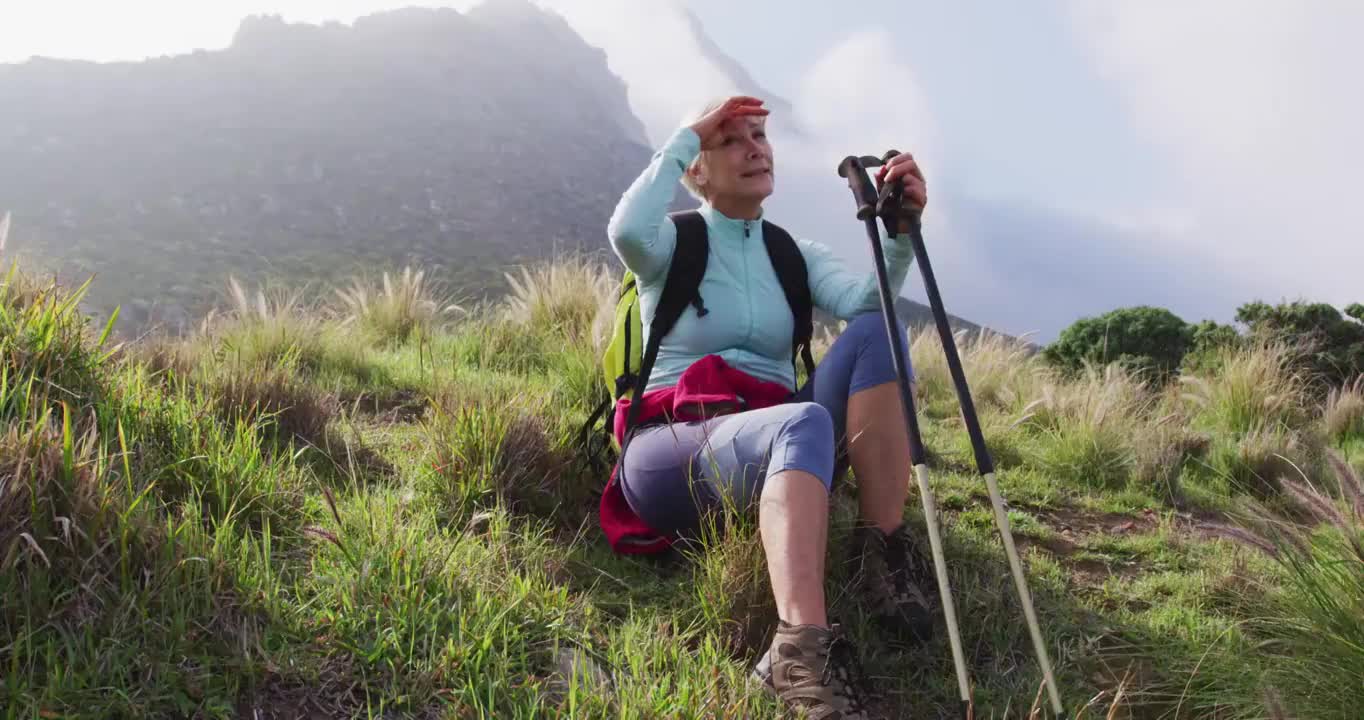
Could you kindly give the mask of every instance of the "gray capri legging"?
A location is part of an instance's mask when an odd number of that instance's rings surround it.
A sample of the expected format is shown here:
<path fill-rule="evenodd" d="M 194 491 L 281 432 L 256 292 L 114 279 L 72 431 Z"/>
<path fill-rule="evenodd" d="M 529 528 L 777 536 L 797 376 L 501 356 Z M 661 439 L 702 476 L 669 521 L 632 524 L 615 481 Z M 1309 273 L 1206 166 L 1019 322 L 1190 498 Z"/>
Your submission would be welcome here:
<path fill-rule="evenodd" d="M 848 399 L 860 390 L 896 380 L 884 319 L 879 313 L 865 313 L 853 319 L 818 365 L 813 379 L 784 404 L 692 422 L 680 422 L 641 428 L 631 441 L 620 471 L 621 488 L 628 503 L 644 522 L 658 532 L 690 537 L 700 529 L 703 514 L 727 504 L 746 510 L 759 496 L 766 481 L 778 472 L 795 469 L 810 473 L 831 489 L 845 428 Z M 902 329 L 898 338 L 909 362 L 907 341 Z"/>

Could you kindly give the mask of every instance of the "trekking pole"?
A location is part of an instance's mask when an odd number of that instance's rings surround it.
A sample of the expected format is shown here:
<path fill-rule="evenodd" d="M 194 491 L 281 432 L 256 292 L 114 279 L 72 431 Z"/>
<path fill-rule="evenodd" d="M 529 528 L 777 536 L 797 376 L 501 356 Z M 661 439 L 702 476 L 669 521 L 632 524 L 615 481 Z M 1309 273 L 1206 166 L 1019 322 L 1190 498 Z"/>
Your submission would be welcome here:
<path fill-rule="evenodd" d="M 971 718 L 971 700 L 970 687 L 938 523 L 936 503 L 928 482 L 925 452 L 920 432 L 903 349 L 898 341 L 898 323 L 877 225 L 876 209 L 878 198 L 863 164 L 864 158 L 849 156 L 838 167 L 839 176 L 846 178 L 858 205 L 856 216 L 864 222 L 872 249 L 880 293 L 883 315 L 889 337 L 893 363 L 899 380 L 901 404 L 908 430 L 911 460 L 917 479 L 934 562 L 937 581 L 944 605 L 944 611 L 960 694 L 962 718 Z M 879 164 L 880 160 L 873 157 L 870 161 Z"/>
<path fill-rule="evenodd" d="M 992 459 L 987 448 L 958 352 L 922 237 L 921 220 L 917 213 L 909 217 L 909 236 L 925 287 L 972 446 L 978 470 L 984 479 L 989 493 L 996 521 L 1038 660 L 1040 664 L 1054 711 L 1058 718 L 1065 717 L 1049 657 L 1046 650 L 1020 558 L 1014 542 L 1002 495 L 996 481 Z M 889 234 L 894 234 L 894 222 L 899 219 L 903 184 L 898 181 L 883 186 L 874 212 L 881 217 Z M 889 150 L 876 164 L 887 162 L 899 152 Z"/>

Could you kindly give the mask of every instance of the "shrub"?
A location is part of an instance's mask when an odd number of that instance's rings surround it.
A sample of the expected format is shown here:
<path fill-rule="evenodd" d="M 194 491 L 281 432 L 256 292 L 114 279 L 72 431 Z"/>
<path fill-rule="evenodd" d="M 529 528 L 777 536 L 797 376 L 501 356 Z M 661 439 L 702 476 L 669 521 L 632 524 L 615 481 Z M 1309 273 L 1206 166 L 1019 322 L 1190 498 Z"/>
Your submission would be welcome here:
<path fill-rule="evenodd" d="M 1218 361 L 1225 349 L 1240 347 L 1245 341 L 1235 327 L 1221 324 L 1211 320 L 1204 320 L 1194 325 L 1191 346 L 1181 365 L 1181 372 L 1198 372 L 1213 373 L 1219 370 Z"/>
<path fill-rule="evenodd" d="M 1204 320 L 1192 326 L 1192 351 L 1198 351 L 1209 350 L 1229 346 L 1233 346 L 1242 341 L 1242 337 L 1235 327 L 1210 320 Z"/>
<path fill-rule="evenodd" d="M 1079 372 L 1086 363 L 1102 365 L 1117 362 L 1130 370 L 1154 373 L 1159 376 L 1168 376 L 1176 370 L 1193 343 L 1193 328 L 1168 310 L 1149 306 L 1137 306 L 1117 309 L 1096 317 L 1081 319 L 1062 331 L 1058 339 L 1044 350 L 1044 355 L 1049 362 L 1069 372 Z"/>
<path fill-rule="evenodd" d="M 1339 385 L 1364 372 L 1364 324 L 1351 319 L 1355 315 L 1344 315 L 1330 304 L 1295 301 L 1271 306 L 1262 302 L 1246 303 L 1238 309 L 1236 319 L 1248 326 L 1252 334 L 1264 340 L 1285 343 L 1302 349 L 1301 367 L 1310 373 L 1312 381 Z M 1349 308 L 1358 310 L 1356 303 Z"/>

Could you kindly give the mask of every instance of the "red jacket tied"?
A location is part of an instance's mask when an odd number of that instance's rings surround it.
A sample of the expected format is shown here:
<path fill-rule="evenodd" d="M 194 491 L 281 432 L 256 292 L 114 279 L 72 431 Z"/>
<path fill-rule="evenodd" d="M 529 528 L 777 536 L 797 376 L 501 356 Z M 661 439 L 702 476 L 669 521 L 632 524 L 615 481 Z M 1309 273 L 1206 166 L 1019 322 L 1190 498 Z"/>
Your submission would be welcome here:
<path fill-rule="evenodd" d="M 637 423 L 642 424 L 661 415 L 667 422 L 690 422 L 745 409 L 758 409 L 786 402 L 793 395 L 788 388 L 780 384 L 758 379 L 727 364 L 720 356 L 711 354 L 698 360 L 682 373 L 676 385 L 647 392 L 641 397 L 644 404 Z M 599 508 L 600 524 L 613 550 L 625 554 L 660 553 L 671 546 L 673 538 L 655 531 L 640 519 L 626 501 L 617 478 L 620 468 L 619 460 L 611 474 L 602 496 Z M 623 445 L 625 424 L 631 403 L 631 398 L 622 397 L 615 407 L 613 431 L 618 442 Z"/>

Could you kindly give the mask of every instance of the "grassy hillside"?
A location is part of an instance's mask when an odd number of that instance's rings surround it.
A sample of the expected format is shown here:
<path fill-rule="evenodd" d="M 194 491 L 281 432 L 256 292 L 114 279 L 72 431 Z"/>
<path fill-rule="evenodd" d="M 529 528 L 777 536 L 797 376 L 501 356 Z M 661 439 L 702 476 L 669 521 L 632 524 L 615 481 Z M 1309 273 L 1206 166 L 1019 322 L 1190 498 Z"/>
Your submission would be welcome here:
<path fill-rule="evenodd" d="M 236 284 L 233 303 L 190 338 L 114 347 L 73 310 L 82 290 L 50 287 L 11 271 L 0 285 L 0 707 L 4 718 L 213 717 L 626 718 L 779 717 L 777 706 L 744 681 L 775 620 L 755 526 L 742 523 L 703 556 L 648 559 L 613 557 L 595 525 L 596 494 L 603 482 L 577 450 L 575 431 L 599 396 L 596 315 L 614 274 L 567 259 L 551 267 L 527 269 L 515 294 L 499 305 L 453 309 L 419 273 L 346 288 L 326 307 Z M 1221 357 L 1217 372 L 1153 389 L 1112 367 L 1064 380 L 1023 348 L 978 335 L 961 344 L 1067 706 L 1089 718 L 1345 718 L 1364 703 L 1364 497 L 1356 469 L 1364 458 L 1364 385 L 1315 398 L 1290 370 L 1288 348 L 1266 346 Z M 1039 717 L 1040 677 L 934 334 L 914 339 L 926 435 L 979 718 Z M 833 611 L 850 627 L 892 717 L 937 717 L 953 705 L 955 687 L 945 633 L 927 647 L 901 655 L 882 648 L 832 576 L 828 586 Z M 830 553 L 842 553 L 856 507 L 850 477 L 838 487 Z"/>

